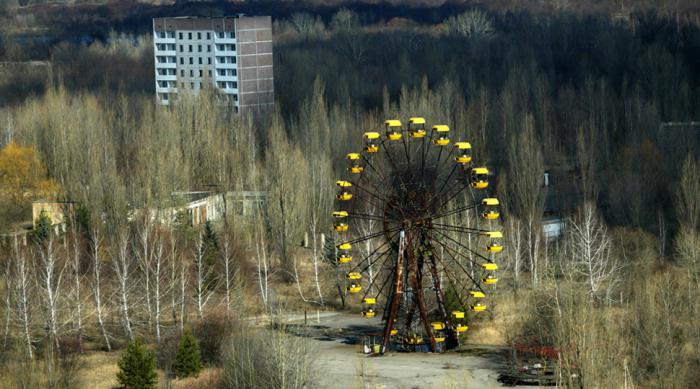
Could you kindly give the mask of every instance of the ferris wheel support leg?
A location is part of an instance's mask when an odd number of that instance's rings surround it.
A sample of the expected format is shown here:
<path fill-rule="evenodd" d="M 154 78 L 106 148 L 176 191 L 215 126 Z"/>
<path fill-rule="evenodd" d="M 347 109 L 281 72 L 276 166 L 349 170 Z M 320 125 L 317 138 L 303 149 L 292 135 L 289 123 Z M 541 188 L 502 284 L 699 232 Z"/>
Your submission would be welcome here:
<path fill-rule="evenodd" d="M 412 293 L 417 303 L 421 320 L 429 340 L 430 352 L 436 352 L 436 341 L 428 317 L 427 309 L 423 293 L 422 282 L 422 274 L 418 271 L 412 250 L 408 250 L 407 260 L 410 276 L 412 291 Z"/>
<path fill-rule="evenodd" d="M 393 329 L 401 300 L 403 296 L 403 271 L 405 260 L 405 234 L 403 230 L 400 233 L 399 252 L 397 257 L 396 270 L 394 276 L 391 298 L 387 305 L 388 309 L 384 311 L 388 312 L 386 319 L 383 337 L 382 354 L 386 351 L 388 347 L 391 335 L 391 330 Z"/>
<path fill-rule="evenodd" d="M 459 340 L 455 332 L 452 328 L 450 321 L 450 318 L 445 308 L 445 300 L 444 293 L 441 287 L 440 279 L 438 274 L 437 265 L 434 257 L 432 255 L 429 257 L 430 269 L 439 309 L 445 323 L 447 337 L 445 345 L 445 349 L 448 350 L 456 348 L 459 344 Z"/>

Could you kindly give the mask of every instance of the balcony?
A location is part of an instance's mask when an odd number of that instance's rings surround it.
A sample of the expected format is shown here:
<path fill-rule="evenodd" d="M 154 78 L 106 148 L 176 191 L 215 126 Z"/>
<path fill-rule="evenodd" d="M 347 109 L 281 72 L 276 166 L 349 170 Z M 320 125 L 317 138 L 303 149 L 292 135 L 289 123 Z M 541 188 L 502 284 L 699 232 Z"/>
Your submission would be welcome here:
<path fill-rule="evenodd" d="M 214 43 L 217 44 L 235 44 L 236 42 L 236 38 L 227 38 L 229 37 L 223 38 L 219 38 L 218 35 L 215 35 L 214 39 Z"/>
<path fill-rule="evenodd" d="M 166 74 L 164 75 L 156 74 L 156 81 L 177 81 L 177 75 L 175 74 L 170 75 Z"/>
<path fill-rule="evenodd" d="M 164 87 L 166 88 L 161 87 L 156 84 L 156 92 L 159 93 L 167 93 L 171 94 L 179 92 L 177 91 L 179 90 L 175 87 Z"/>
<path fill-rule="evenodd" d="M 176 39 L 175 37 L 171 37 L 161 38 L 156 34 L 154 36 L 154 43 L 161 43 L 170 44 L 174 44 L 176 43 Z"/>
<path fill-rule="evenodd" d="M 176 50 L 161 50 L 155 49 L 155 55 L 168 56 L 175 56 L 177 55 Z"/>
<path fill-rule="evenodd" d="M 238 81 L 238 79 L 236 75 L 220 75 L 216 74 L 214 78 L 216 82 L 217 81 L 234 81 L 234 82 Z"/>
<path fill-rule="evenodd" d="M 165 69 L 176 69 L 177 65 L 177 63 L 175 62 L 156 62 L 156 68 Z"/>

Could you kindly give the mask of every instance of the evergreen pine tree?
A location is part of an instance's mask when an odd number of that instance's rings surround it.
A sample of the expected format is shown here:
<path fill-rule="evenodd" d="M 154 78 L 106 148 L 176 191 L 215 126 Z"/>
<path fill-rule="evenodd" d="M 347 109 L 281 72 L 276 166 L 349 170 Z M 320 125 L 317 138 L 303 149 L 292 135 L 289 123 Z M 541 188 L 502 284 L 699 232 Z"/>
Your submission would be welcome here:
<path fill-rule="evenodd" d="M 180 340 L 178 349 L 172 369 L 176 376 L 179 378 L 187 377 L 192 375 L 196 375 L 202 370 L 200 349 L 196 340 L 189 330 L 185 330 Z"/>
<path fill-rule="evenodd" d="M 50 217 L 46 210 L 42 210 L 36 222 L 35 228 L 33 233 L 33 237 L 36 243 L 40 243 L 48 239 L 51 233 L 52 226 L 52 222 Z"/>
<path fill-rule="evenodd" d="M 126 389 L 147 389 L 156 388 L 157 384 L 156 361 L 154 354 L 145 349 L 140 340 L 136 339 L 128 344 L 118 363 L 119 371 L 117 374 L 117 378 L 120 384 Z"/>

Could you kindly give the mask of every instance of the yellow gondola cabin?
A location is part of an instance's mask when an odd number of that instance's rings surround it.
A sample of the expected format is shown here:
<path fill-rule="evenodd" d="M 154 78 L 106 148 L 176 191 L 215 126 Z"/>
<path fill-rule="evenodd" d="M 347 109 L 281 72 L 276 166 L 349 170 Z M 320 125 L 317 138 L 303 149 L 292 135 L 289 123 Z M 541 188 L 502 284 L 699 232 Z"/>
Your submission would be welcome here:
<path fill-rule="evenodd" d="M 398 120 L 386 120 L 385 123 L 386 136 L 390 141 L 394 141 L 402 139 L 401 126 L 401 122 Z"/>
<path fill-rule="evenodd" d="M 349 172 L 354 174 L 358 174 L 363 172 L 364 171 L 364 167 L 360 164 L 361 156 L 359 153 L 349 153 L 348 155 L 347 153 L 347 158 L 350 162 L 350 166 L 348 169 Z"/>
<path fill-rule="evenodd" d="M 478 167 L 472 169 L 471 174 L 471 186 L 476 189 L 483 189 L 488 187 L 488 182 L 489 170 L 484 167 Z"/>
<path fill-rule="evenodd" d="M 499 204 L 500 206 L 499 200 L 495 198 L 484 198 L 481 203 L 483 211 L 481 214 L 481 218 L 489 220 L 495 220 L 500 217 Z"/>
<path fill-rule="evenodd" d="M 447 146 L 450 142 L 448 135 L 449 131 L 449 127 L 446 125 L 435 125 L 432 129 L 433 132 L 436 133 L 437 138 L 433 139 L 433 144 L 439 146 Z"/>
<path fill-rule="evenodd" d="M 418 139 L 425 137 L 426 133 L 425 128 L 425 119 L 421 117 L 413 117 L 409 119 L 409 135 L 411 138 Z"/>
<path fill-rule="evenodd" d="M 379 147 L 380 135 L 378 132 L 364 132 L 365 146 L 365 152 L 370 153 L 375 153 L 379 151 Z"/>
<path fill-rule="evenodd" d="M 456 162 L 464 165 L 470 163 L 472 159 L 471 150 L 471 144 L 468 142 L 455 142 L 455 146 L 457 149 L 457 155 L 455 158 Z"/>

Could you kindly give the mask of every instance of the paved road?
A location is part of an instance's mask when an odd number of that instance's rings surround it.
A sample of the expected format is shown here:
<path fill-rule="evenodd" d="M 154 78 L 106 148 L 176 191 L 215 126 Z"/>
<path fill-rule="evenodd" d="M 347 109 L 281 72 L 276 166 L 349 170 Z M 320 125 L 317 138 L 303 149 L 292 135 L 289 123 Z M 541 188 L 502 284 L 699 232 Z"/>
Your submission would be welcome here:
<path fill-rule="evenodd" d="M 336 313 L 321 313 L 317 316 L 316 311 L 308 313 L 306 327 L 303 326 L 305 315 L 291 315 L 286 317 L 292 331 L 302 334 L 311 338 L 318 350 L 317 383 L 320 388 L 464 388 L 492 388 L 503 387 L 498 382 L 499 372 L 505 368 L 505 357 L 507 351 L 504 347 L 476 345 L 457 352 L 451 352 L 439 354 L 390 352 L 381 357 L 372 357 L 362 354 L 361 340 L 365 337 L 371 337 L 371 333 L 378 333 L 382 325 L 379 319 L 365 319 L 355 315 Z"/>

